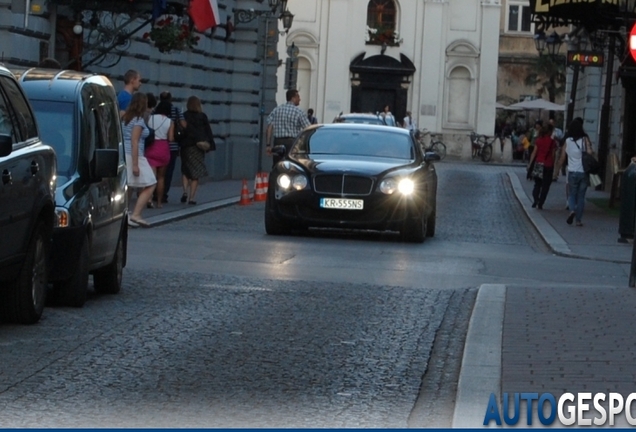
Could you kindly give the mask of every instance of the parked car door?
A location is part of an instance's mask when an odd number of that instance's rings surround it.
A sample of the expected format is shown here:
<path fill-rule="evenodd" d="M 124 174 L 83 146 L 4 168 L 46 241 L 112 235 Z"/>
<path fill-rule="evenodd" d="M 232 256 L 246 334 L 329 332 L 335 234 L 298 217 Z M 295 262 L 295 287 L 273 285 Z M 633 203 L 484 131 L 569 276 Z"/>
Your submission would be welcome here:
<path fill-rule="evenodd" d="M 0 133 L 10 134 L 13 140 L 13 151 L 10 158 L 0 158 L 0 204 L 3 208 L 2 215 L 0 219 L 0 236 L 2 243 L 0 250 L 0 262 L 9 262 L 19 257 L 20 252 L 28 240 L 24 237 L 31 232 L 29 225 L 32 221 L 32 214 L 37 204 L 39 183 L 37 178 L 40 167 L 44 162 L 41 154 L 32 150 L 24 144 L 37 139 L 37 127 L 31 111 L 24 97 L 17 84 L 8 77 L 0 75 Z"/>

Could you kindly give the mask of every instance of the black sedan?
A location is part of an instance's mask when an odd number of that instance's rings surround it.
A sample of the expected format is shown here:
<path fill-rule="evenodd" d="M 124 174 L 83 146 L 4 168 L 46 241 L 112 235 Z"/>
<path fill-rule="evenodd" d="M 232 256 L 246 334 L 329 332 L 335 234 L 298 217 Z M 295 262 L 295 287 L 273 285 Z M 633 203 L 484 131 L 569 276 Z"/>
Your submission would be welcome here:
<path fill-rule="evenodd" d="M 284 158 L 270 172 L 265 214 L 265 231 L 271 235 L 285 234 L 295 228 L 324 227 L 399 231 L 404 241 L 423 242 L 426 236 L 433 237 L 435 230 L 437 175 L 432 162 L 440 159 L 435 153 L 422 153 L 418 144 L 407 130 L 373 125 L 351 124 L 324 124 L 310 127 L 301 133 L 286 155 L 284 146 L 274 147 L 273 152 Z"/>

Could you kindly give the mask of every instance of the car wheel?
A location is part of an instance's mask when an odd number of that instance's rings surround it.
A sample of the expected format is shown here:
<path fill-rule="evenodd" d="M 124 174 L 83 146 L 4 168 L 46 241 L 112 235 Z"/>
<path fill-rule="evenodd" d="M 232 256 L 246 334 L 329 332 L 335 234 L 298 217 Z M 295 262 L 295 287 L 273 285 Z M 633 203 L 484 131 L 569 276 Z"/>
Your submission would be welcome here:
<path fill-rule="evenodd" d="M 421 243 L 424 241 L 427 230 L 427 220 L 422 214 L 416 221 L 411 219 L 406 221 L 402 230 L 400 234 L 403 240 L 404 241 L 414 243 Z"/>
<path fill-rule="evenodd" d="M 270 202 L 271 198 L 268 196 L 265 207 L 265 230 L 268 235 L 282 235 L 290 233 L 290 229 L 282 224 L 276 217 L 272 209 L 272 205 Z"/>
<path fill-rule="evenodd" d="M 47 284 L 47 255 L 48 241 L 44 224 L 39 221 L 32 236 L 22 268 L 16 280 L 5 293 L 2 309 L 2 317 L 5 321 L 23 324 L 33 324 L 39 320 L 43 312 L 46 300 Z"/>
<path fill-rule="evenodd" d="M 55 293 L 58 301 L 61 305 L 75 307 L 82 307 L 86 301 L 87 295 L 89 272 L 89 258 L 90 253 L 88 236 L 84 236 L 79 257 L 72 276 L 66 280 L 54 283 Z"/>
<path fill-rule="evenodd" d="M 434 237 L 435 233 L 436 215 L 436 206 L 434 206 L 432 211 L 429 215 L 426 225 L 426 236 L 429 237 Z"/>
<path fill-rule="evenodd" d="M 110 264 L 93 272 L 94 287 L 96 292 L 104 294 L 116 294 L 120 292 L 123 278 L 123 270 L 125 259 L 125 252 L 127 248 L 127 234 L 124 227 L 120 235 L 113 260 Z"/>

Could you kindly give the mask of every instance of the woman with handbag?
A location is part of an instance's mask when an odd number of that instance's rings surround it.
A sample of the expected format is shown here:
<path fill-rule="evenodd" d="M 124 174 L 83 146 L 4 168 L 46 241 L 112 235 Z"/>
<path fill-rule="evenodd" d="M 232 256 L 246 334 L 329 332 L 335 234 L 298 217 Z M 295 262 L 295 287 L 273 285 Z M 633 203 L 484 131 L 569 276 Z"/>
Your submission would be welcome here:
<path fill-rule="evenodd" d="M 560 167 L 564 163 L 567 156 L 568 182 L 569 193 L 568 196 L 568 205 L 570 212 L 566 222 L 571 225 L 576 219 L 576 226 L 583 227 L 582 218 L 585 205 L 585 196 L 588 185 L 588 176 L 585 172 L 582 161 L 584 151 L 591 155 L 593 151 L 589 140 L 583 129 L 582 122 L 575 119 L 571 123 L 568 128 L 568 135 L 564 146 L 565 152 L 562 152 L 559 162 Z"/>
<path fill-rule="evenodd" d="M 170 150 L 169 143 L 174 140 L 174 124 L 170 118 L 171 110 L 170 104 L 166 102 L 160 102 L 154 110 L 148 121 L 148 126 L 155 131 L 155 143 L 145 151 L 145 155 L 157 179 L 156 195 L 158 208 L 162 207 L 164 196 L 166 171 L 170 161 Z"/>
<path fill-rule="evenodd" d="M 187 110 L 184 114 L 186 125 L 186 136 L 181 145 L 182 171 L 183 188 L 184 192 L 180 202 L 184 203 L 187 202 L 192 205 L 196 205 L 196 195 L 198 184 L 200 178 L 208 175 L 205 163 L 205 151 L 204 143 L 207 143 L 207 151 L 214 150 L 214 140 L 208 117 L 203 112 L 200 99 L 195 96 L 191 96 L 187 102 Z"/>
<path fill-rule="evenodd" d="M 533 171 L 528 173 L 535 183 L 532 194 L 534 200 L 532 206 L 534 208 L 542 209 L 547 197 L 553 178 L 553 174 L 555 159 L 556 142 L 552 137 L 553 127 L 550 123 L 540 128 L 539 135 L 535 141 L 534 149 L 530 157 L 529 167 L 533 167 Z"/>
<path fill-rule="evenodd" d="M 142 219 L 141 213 L 150 199 L 155 188 L 156 178 L 144 154 L 145 139 L 149 136 L 150 132 L 144 120 L 144 115 L 147 109 L 147 97 L 144 93 L 138 92 L 132 96 L 131 101 L 122 117 L 122 124 L 127 174 L 127 182 L 130 193 L 134 187 L 141 189 L 132 213 L 129 217 L 129 226 L 135 226 L 149 227 L 148 223 Z"/>

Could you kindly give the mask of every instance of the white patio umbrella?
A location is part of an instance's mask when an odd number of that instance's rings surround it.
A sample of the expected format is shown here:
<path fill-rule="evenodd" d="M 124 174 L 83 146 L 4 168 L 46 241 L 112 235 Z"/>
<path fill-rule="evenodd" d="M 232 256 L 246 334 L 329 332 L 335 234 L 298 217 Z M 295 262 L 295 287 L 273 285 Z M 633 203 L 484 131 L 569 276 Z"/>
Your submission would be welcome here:
<path fill-rule="evenodd" d="M 513 104 L 508 107 L 508 109 L 518 109 L 531 110 L 535 109 L 553 111 L 564 111 L 566 106 L 556 104 L 551 102 L 544 99 L 534 99 L 536 100 L 525 101 Z"/>

